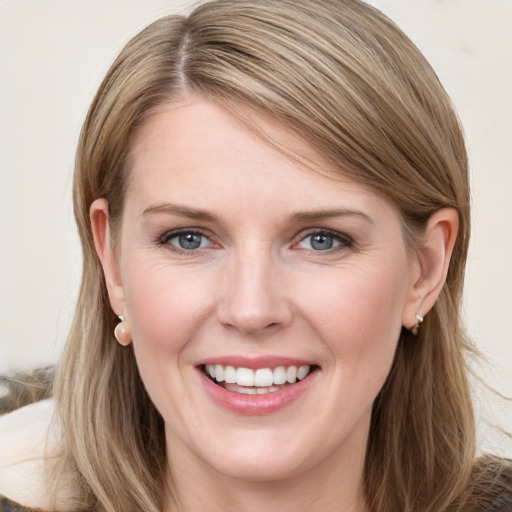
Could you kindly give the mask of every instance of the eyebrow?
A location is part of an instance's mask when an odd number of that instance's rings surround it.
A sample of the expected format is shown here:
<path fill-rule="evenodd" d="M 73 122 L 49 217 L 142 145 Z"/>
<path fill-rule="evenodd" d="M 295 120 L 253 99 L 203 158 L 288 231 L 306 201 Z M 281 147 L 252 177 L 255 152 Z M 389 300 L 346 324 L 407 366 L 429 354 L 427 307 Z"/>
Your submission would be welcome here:
<path fill-rule="evenodd" d="M 157 213 L 162 213 L 197 220 L 213 222 L 217 220 L 216 216 L 206 210 L 193 208 L 167 203 L 158 203 L 148 207 L 144 210 L 142 215 Z"/>
<path fill-rule="evenodd" d="M 297 222 L 307 222 L 330 219 L 332 218 L 352 216 L 359 217 L 371 224 L 375 224 L 373 220 L 369 215 L 359 210 L 347 209 L 331 209 L 325 210 L 321 210 L 298 212 L 292 215 L 291 220 Z"/>
<path fill-rule="evenodd" d="M 156 213 L 160 213 L 182 217 L 196 220 L 212 222 L 218 221 L 218 217 L 207 210 L 194 208 L 168 203 L 157 203 L 145 209 L 142 215 L 146 215 Z M 300 222 L 300 223 L 317 221 L 340 217 L 349 217 L 353 216 L 361 218 L 373 226 L 374 222 L 370 216 L 360 210 L 346 209 L 320 209 L 321 210 L 295 212 L 289 219 L 293 222 Z"/>

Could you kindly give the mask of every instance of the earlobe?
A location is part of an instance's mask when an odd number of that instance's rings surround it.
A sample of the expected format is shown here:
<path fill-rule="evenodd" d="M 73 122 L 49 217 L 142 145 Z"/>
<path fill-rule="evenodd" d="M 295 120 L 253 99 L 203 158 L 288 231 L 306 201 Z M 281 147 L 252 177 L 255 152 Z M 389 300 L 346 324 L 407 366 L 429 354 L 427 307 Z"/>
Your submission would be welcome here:
<path fill-rule="evenodd" d="M 445 283 L 451 258 L 457 237 L 459 224 L 457 212 L 451 208 L 444 208 L 434 213 L 430 218 L 420 245 L 416 250 L 415 262 L 410 284 L 409 299 L 403 314 L 403 325 L 413 332 L 419 327 L 418 317 L 423 319 L 434 305 Z"/>
<path fill-rule="evenodd" d="M 110 232 L 110 222 L 108 204 L 107 199 L 101 198 L 94 201 L 90 208 L 89 213 L 95 248 L 103 268 L 104 275 L 111 306 L 115 313 L 119 315 L 126 315 L 125 306 L 125 299 L 124 288 L 121 279 L 119 266 L 117 258 L 112 246 Z"/>

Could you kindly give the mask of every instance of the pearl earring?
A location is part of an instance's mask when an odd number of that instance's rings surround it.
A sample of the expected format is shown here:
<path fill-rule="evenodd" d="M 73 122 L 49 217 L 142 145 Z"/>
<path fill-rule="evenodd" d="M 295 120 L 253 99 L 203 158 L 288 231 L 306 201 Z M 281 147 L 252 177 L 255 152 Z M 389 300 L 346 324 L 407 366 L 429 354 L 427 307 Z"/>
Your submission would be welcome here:
<path fill-rule="evenodd" d="M 412 334 L 416 335 L 418 334 L 421 323 L 423 323 L 424 319 L 425 318 L 418 314 L 416 314 L 416 323 L 411 329 Z"/>
<path fill-rule="evenodd" d="M 119 344 L 123 346 L 128 346 L 131 342 L 131 335 L 127 326 L 125 320 L 123 316 L 119 316 L 120 322 L 116 326 L 114 330 L 114 335 Z"/>

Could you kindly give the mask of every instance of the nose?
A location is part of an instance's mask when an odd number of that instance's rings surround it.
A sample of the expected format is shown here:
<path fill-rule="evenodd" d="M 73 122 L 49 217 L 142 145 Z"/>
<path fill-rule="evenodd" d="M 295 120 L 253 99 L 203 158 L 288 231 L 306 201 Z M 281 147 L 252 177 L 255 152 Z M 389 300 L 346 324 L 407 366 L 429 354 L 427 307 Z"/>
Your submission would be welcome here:
<path fill-rule="evenodd" d="M 253 335 L 273 331 L 288 325 L 292 319 L 292 311 L 290 303 L 286 296 L 283 280 L 283 272 L 279 264 L 268 249 L 262 248 L 256 250 L 238 251 L 229 262 L 229 270 L 225 273 L 224 292 L 218 307 L 218 316 L 220 323 L 229 328 L 235 329 L 242 333 Z"/>

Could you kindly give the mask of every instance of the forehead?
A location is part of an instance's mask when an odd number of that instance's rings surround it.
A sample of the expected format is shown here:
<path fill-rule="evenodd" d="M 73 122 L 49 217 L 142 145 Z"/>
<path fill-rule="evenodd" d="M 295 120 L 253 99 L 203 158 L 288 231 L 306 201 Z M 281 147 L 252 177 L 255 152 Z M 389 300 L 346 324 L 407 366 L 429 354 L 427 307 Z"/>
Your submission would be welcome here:
<path fill-rule="evenodd" d="M 229 201 L 230 205 L 238 204 L 243 205 L 256 198 L 263 204 L 271 202 L 286 206 L 320 208 L 348 207 L 363 203 L 386 202 L 375 191 L 352 180 L 337 169 L 335 176 L 331 167 L 312 146 L 269 116 L 253 112 L 250 121 L 257 129 L 253 130 L 219 104 L 197 97 L 189 97 L 182 101 L 170 104 L 149 118 L 134 137 L 131 149 L 130 180 L 126 198 L 150 204 L 166 200 L 193 200 L 198 207 L 209 208 L 216 201 Z"/>

